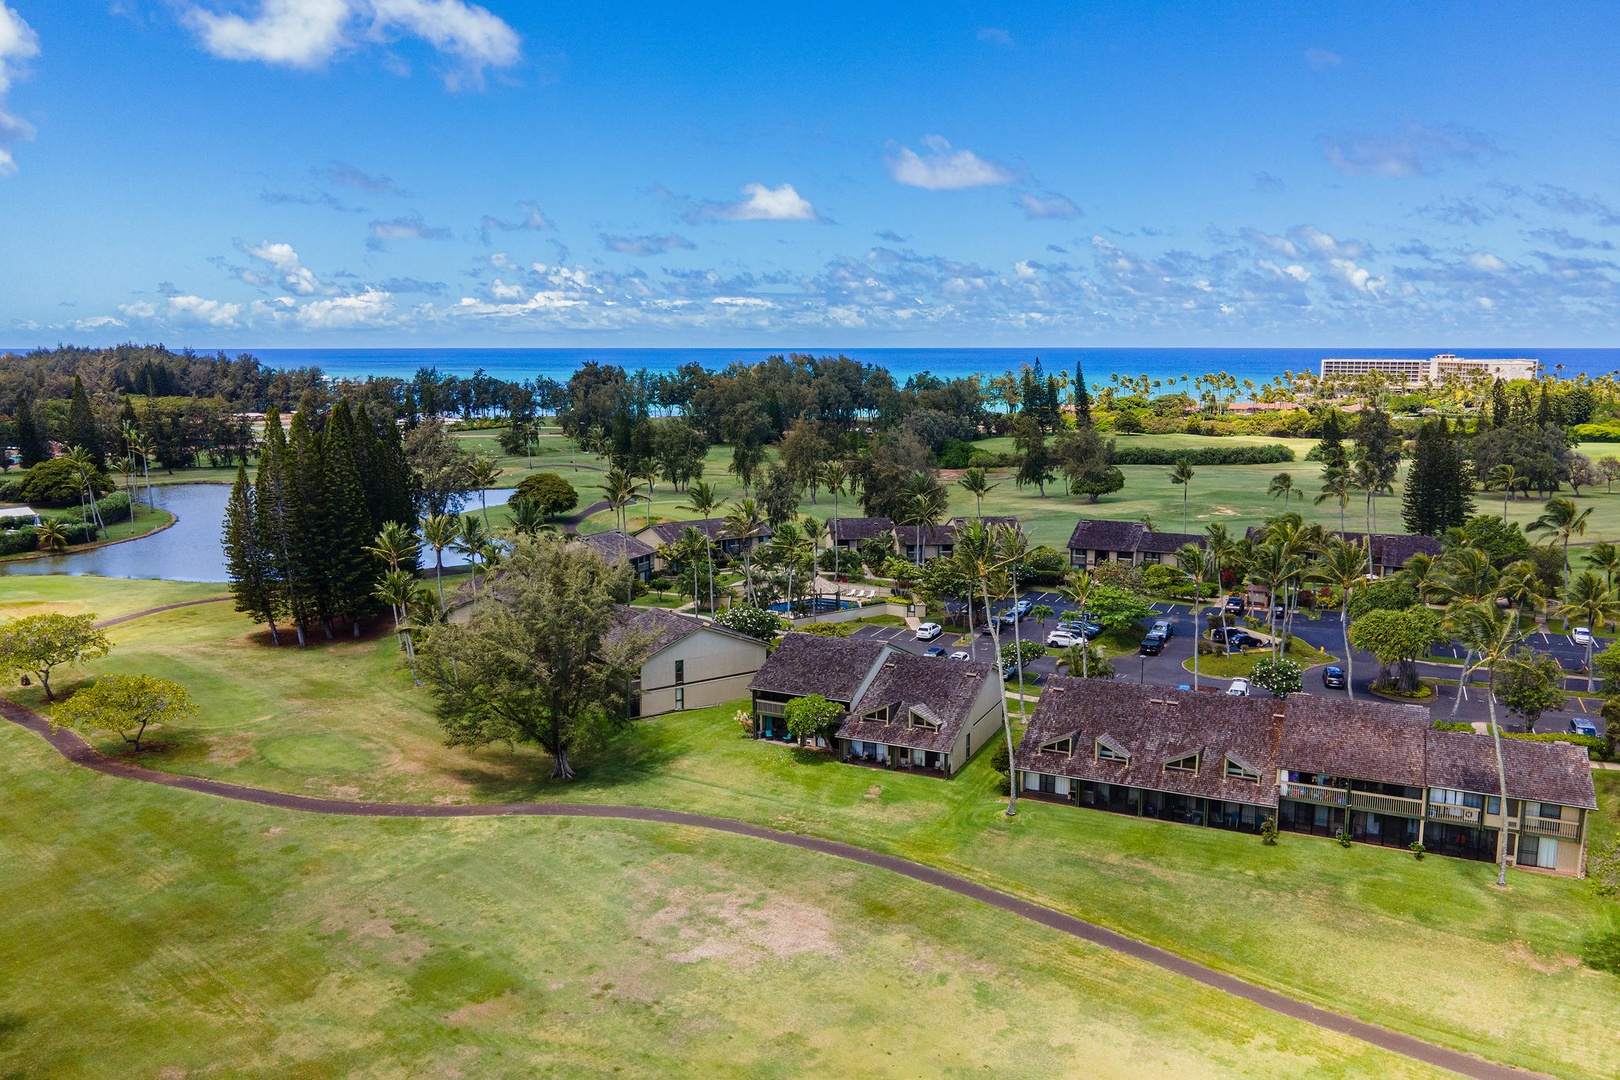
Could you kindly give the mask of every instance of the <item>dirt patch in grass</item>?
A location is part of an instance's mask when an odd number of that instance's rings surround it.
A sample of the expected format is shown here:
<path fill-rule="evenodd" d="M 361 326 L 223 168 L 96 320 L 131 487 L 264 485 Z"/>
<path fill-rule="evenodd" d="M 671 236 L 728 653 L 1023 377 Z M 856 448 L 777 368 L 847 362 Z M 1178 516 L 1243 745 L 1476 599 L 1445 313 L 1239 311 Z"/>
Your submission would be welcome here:
<path fill-rule="evenodd" d="M 751 968 L 767 958 L 783 959 L 810 953 L 835 956 L 843 954 L 834 937 L 830 914 L 813 905 L 795 900 L 739 891 L 707 892 L 692 888 L 681 888 L 669 893 L 663 906 L 643 920 L 637 936 L 685 947 L 666 955 L 666 959 L 683 964 L 717 959 L 741 968 Z"/>
<path fill-rule="evenodd" d="M 1524 941 L 1515 941 L 1509 946 L 1507 951 L 1512 958 L 1521 962 L 1531 969 L 1541 974 L 1554 975 L 1579 967 L 1581 962 L 1579 957 L 1566 955 L 1545 956 L 1534 952 Z"/>
<path fill-rule="evenodd" d="M 516 995 L 508 994 L 485 1002 L 466 1005 L 448 1014 L 445 1019 L 448 1025 L 455 1028 L 476 1027 L 506 1019 L 517 1011 L 520 1003 Z"/>

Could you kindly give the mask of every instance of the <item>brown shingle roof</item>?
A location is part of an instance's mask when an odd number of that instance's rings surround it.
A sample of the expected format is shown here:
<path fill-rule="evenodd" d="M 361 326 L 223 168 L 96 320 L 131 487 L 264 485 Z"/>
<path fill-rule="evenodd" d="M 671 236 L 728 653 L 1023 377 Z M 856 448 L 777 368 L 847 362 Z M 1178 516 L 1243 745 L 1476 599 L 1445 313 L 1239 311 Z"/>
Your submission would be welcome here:
<path fill-rule="evenodd" d="M 1155 552 L 1163 554 L 1175 554 L 1186 544 L 1191 544 L 1201 549 L 1207 545 L 1207 537 L 1201 534 L 1190 534 L 1167 532 L 1151 532 L 1144 530 L 1139 537 L 1137 550 L 1144 552 Z"/>
<path fill-rule="evenodd" d="M 763 647 L 764 643 L 725 627 L 710 624 L 694 617 L 659 608 L 639 608 L 623 605 L 615 605 L 615 626 L 608 636 L 612 640 L 626 633 L 634 633 L 646 639 L 649 656 L 694 633 L 704 630 L 757 644 Z"/>
<path fill-rule="evenodd" d="M 1382 546 L 1377 560 L 1386 570 L 1403 567 L 1414 555 L 1419 553 L 1437 557 L 1441 554 L 1441 543 L 1434 538 L 1427 536 L 1400 534 L 1389 534 L 1382 537 Z"/>
<path fill-rule="evenodd" d="M 1291 696 L 1283 702 L 1285 714 L 1278 760 L 1282 767 L 1295 771 L 1411 787 L 1424 787 L 1424 749 L 1429 720 L 1428 710 L 1420 706 L 1311 697 Z"/>
<path fill-rule="evenodd" d="M 840 738 L 879 742 L 941 752 L 948 751 L 971 713 L 973 705 L 994 670 L 988 662 L 954 662 L 939 658 L 896 652 L 885 658 L 875 678 L 836 735 Z M 910 726 L 910 712 L 914 707 L 923 715 L 940 723 L 938 731 Z M 887 723 L 861 719 L 861 714 L 888 707 L 891 719 Z"/>
<path fill-rule="evenodd" d="M 893 529 L 893 520 L 886 517 L 865 517 L 853 518 L 845 517 L 829 519 L 828 526 L 835 542 L 850 541 L 861 541 L 880 535 Z"/>
<path fill-rule="evenodd" d="M 1596 810 L 1597 806 L 1587 750 L 1568 744 L 1502 739 L 1502 753 L 1509 797 Z M 1427 735 L 1427 779 L 1429 785 L 1489 795 L 1498 794 L 1500 787 L 1491 738 L 1487 736 L 1461 732 L 1429 731 Z"/>
<path fill-rule="evenodd" d="M 982 520 L 986 527 L 997 526 L 995 525 L 1009 526 L 1021 532 L 1021 524 L 1016 516 L 984 515 L 982 519 L 966 515 L 960 515 L 951 519 L 951 524 L 959 529 L 968 525 L 977 520 Z"/>
<path fill-rule="evenodd" d="M 894 530 L 899 544 L 904 545 L 914 545 L 918 543 L 917 537 L 922 536 L 922 546 L 950 545 L 955 543 L 956 531 L 954 525 L 945 524 L 938 526 L 921 527 L 917 526 L 896 526 Z"/>
<path fill-rule="evenodd" d="M 606 532 L 588 535 L 582 535 L 578 538 L 611 565 L 626 559 L 632 560 L 652 555 L 655 549 L 638 539 L 628 536 L 617 529 Z"/>
<path fill-rule="evenodd" d="M 839 638 L 796 632 L 784 637 L 750 682 L 749 690 L 798 696 L 820 694 L 830 700 L 850 703 L 880 658 L 890 650 L 880 642 L 869 639 Z"/>
<path fill-rule="evenodd" d="M 693 528 L 715 543 L 731 537 L 726 535 L 727 522 L 722 518 L 709 518 L 655 523 L 638 531 L 635 535 L 656 546 L 676 542 L 683 536 L 686 529 Z M 751 535 L 762 538 L 770 538 L 771 531 L 768 525 L 762 525 Z"/>
<path fill-rule="evenodd" d="M 1139 522 L 1103 519 L 1082 519 L 1077 522 L 1067 546 L 1072 550 L 1097 550 L 1135 552 L 1140 535 L 1146 530 Z"/>
<path fill-rule="evenodd" d="M 1278 802 L 1275 775 L 1282 702 L 1179 691 L 1159 687 L 1057 676 L 1050 678 L 1014 760 L 1019 769 L 1236 802 L 1273 806 Z M 1260 773 L 1259 783 L 1225 776 L 1225 759 L 1228 755 Z M 1197 772 L 1165 771 L 1164 765 L 1195 752 L 1201 755 Z M 1094 747 L 1099 740 L 1129 755 L 1128 763 L 1095 758 Z M 1069 755 L 1040 751 L 1041 746 L 1066 737 L 1074 738 L 1074 752 Z"/>

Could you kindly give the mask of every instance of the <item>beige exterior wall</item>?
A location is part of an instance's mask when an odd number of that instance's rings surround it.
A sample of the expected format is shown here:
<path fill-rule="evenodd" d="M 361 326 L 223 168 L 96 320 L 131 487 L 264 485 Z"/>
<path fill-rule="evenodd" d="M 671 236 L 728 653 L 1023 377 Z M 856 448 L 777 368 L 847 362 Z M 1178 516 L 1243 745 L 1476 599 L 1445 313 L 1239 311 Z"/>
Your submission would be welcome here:
<path fill-rule="evenodd" d="M 987 678 L 972 706 L 968 720 L 963 726 L 950 750 L 950 770 L 953 774 L 966 765 L 972 756 L 980 752 L 1000 732 L 999 687 L 995 680 Z"/>
<path fill-rule="evenodd" d="M 765 643 L 740 639 L 717 631 L 703 630 L 688 635 L 650 657 L 641 668 L 641 716 L 646 717 L 673 711 L 709 707 L 749 696 L 747 684 L 765 661 Z M 682 681 L 677 684 L 675 674 L 676 661 L 683 662 Z"/>

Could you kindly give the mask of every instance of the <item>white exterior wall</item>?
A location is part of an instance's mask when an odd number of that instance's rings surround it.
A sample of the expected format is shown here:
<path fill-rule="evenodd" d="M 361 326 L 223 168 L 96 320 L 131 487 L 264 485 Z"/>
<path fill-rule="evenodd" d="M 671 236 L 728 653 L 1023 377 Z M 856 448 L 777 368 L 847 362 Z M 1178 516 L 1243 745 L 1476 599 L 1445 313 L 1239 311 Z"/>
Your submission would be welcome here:
<path fill-rule="evenodd" d="M 951 772 L 958 771 L 994 738 L 1000 736 L 999 688 L 995 680 L 987 677 L 972 705 L 968 717 L 950 750 Z"/>
<path fill-rule="evenodd" d="M 682 709 L 702 708 L 748 697 L 747 684 L 765 661 L 765 644 L 706 629 L 688 635 L 648 658 L 641 668 L 641 716 L 646 717 L 676 710 L 676 685 L 682 689 Z M 675 664 L 677 660 L 684 661 L 683 682 L 675 684 Z"/>

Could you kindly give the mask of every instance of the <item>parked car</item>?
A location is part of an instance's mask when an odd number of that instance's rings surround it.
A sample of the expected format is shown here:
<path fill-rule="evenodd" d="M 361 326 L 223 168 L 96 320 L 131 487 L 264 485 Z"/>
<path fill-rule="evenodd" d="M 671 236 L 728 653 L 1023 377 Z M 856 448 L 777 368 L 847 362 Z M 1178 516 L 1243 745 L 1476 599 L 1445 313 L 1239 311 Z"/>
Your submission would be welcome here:
<path fill-rule="evenodd" d="M 944 631 L 939 624 L 931 622 L 924 622 L 919 625 L 916 631 L 915 639 L 919 641 L 929 641 L 939 637 Z"/>
<path fill-rule="evenodd" d="M 1333 688 L 1343 688 L 1347 684 L 1344 670 L 1337 666 L 1329 666 L 1323 669 L 1322 679 L 1324 687 Z"/>
<path fill-rule="evenodd" d="M 1139 645 L 1139 654 L 1147 656 L 1156 656 L 1162 654 L 1165 642 L 1164 638 L 1155 633 L 1149 633 Z"/>
<path fill-rule="evenodd" d="M 1599 732 L 1595 724 L 1589 719 L 1582 717 L 1575 717 L 1570 720 L 1568 727 L 1571 734 L 1583 736 L 1597 737 Z"/>
<path fill-rule="evenodd" d="M 1233 679 L 1226 692 L 1227 696 L 1249 696 L 1250 690 L 1250 683 L 1248 679 L 1242 677 Z"/>
<path fill-rule="evenodd" d="M 941 647 L 932 647 L 924 651 L 923 655 L 929 657 L 938 657 L 942 658 L 946 656 L 946 650 Z"/>
<path fill-rule="evenodd" d="M 1224 605 L 1228 613 L 1240 615 L 1245 611 L 1247 606 L 1243 597 L 1238 594 L 1232 594 L 1227 597 Z"/>
<path fill-rule="evenodd" d="M 1021 599 L 1013 606 L 1020 618 L 1028 616 L 1033 609 L 1033 602 L 1027 599 Z"/>
<path fill-rule="evenodd" d="M 1211 640 L 1218 644 L 1225 644 L 1236 651 L 1257 646 L 1261 643 L 1260 639 L 1239 628 L 1231 628 L 1217 627 L 1211 631 Z"/>
<path fill-rule="evenodd" d="M 950 659 L 958 661 L 972 661 L 971 653 L 961 650 L 950 653 Z"/>
<path fill-rule="evenodd" d="M 1151 627 L 1150 633 L 1160 635 L 1166 642 L 1174 636 L 1174 625 L 1173 621 L 1166 619 L 1155 620 Z"/>
<path fill-rule="evenodd" d="M 1572 638 L 1575 644 L 1583 647 L 1593 644 L 1593 639 L 1591 629 L 1582 625 L 1574 628 Z"/>
<path fill-rule="evenodd" d="M 1090 640 L 1102 633 L 1103 627 L 1095 622 L 1079 621 L 1061 621 L 1056 628 Z"/>
<path fill-rule="evenodd" d="M 1084 639 L 1078 635 L 1062 629 L 1056 629 L 1049 633 L 1046 639 L 1047 646 L 1057 648 L 1068 648 L 1082 643 Z"/>

